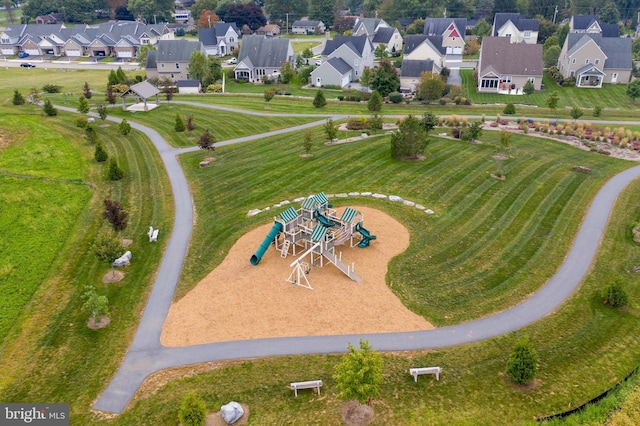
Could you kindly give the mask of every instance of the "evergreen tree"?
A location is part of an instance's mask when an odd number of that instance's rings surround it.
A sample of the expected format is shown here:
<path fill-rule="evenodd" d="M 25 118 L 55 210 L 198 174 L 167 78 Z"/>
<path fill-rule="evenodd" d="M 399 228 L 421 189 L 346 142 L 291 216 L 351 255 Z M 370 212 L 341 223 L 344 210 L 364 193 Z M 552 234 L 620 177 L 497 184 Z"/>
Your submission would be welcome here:
<path fill-rule="evenodd" d="M 108 158 L 108 155 L 102 144 L 103 143 L 97 142 L 94 153 L 94 157 L 95 161 L 100 163 L 102 162 L 106 162 Z"/>
<path fill-rule="evenodd" d="M 537 370 L 538 356 L 532 344 L 526 339 L 523 339 L 517 342 L 507 362 L 507 374 L 512 381 L 518 384 L 526 384 L 532 381 L 535 377 Z"/>
<path fill-rule="evenodd" d="M 103 105 L 98 105 L 96 108 L 97 111 L 101 120 L 104 122 L 106 120 L 107 116 L 107 107 Z"/>
<path fill-rule="evenodd" d="M 16 89 L 15 88 L 12 103 L 13 101 L 13 105 L 23 105 L 25 104 L 25 100 L 22 94 Z"/>
<path fill-rule="evenodd" d="M 382 97 L 380 93 L 376 90 L 374 90 L 370 97 L 370 98 L 367 105 L 369 111 L 375 112 L 379 112 L 381 110 L 382 106 Z"/>
<path fill-rule="evenodd" d="M 105 98 L 105 99 L 109 104 L 114 105 L 116 101 L 116 97 L 113 91 L 113 88 L 111 84 L 110 83 L 107 87 Z"/>
<path fill-rule="evenodd" d="M 328 118 L 323 126 L 327 137 L 330 141 L 337 138 L 338 134 L 338 124 L 334 122 L 331 118 Z"/>
<path fill-rule="evenodd" d="M 89 124 L 85 126 L 85 136 L 87 140 L 88 143 L 91 144 L 95 143 L 97 140 L 97 134 L 96 130 L 94 126 L 90 124 Z"/>
<path fill-rule="evenodd" d="M 112 69 L 109 74 L 108 79 L 108 86 L 116 85 L 119 84 L 118 76 L 117 75 L 115 71 L 115 70 Z"/>
<path fill-rule="evenodd" d="M 177 132 L 184 132 L 186 129 L 185 125 L 180 115 L 178 114 L 176 114 L 174 129 Z"/>
<path fill-rule="evenodd" d="M 77 109 L 79 113 L 86 114 L 90 111 L 90 106 L 87 99 L 83 96 L 82 95 L 79 99 L 79 103 Z"/>
<path fill-rule="evenodd" d="M 49 99 L 45 99 L 43 107 L 43 110 L 47 116 L 56 116 L 57 114 L 57 110 L 52 104 Z"/>
<path fill-rule="evenodd" d="M 116 181 L 120 180 L 124 177 L 124 173 L 120 167 L 119 167 L 115 158 L 111 158 L 109 161 L 109 165 L 108 176 L 109 180 Z"/>
<path fill-rule="evenodd" d="M 90 99 L 92 96 L 92 92 L 88 82 L 85 82 L 83 88 L 83 95 L 86 99 Z"/>
<path fill-rule="evenodd" d="M 116 72 L 118 84 L 125 84 L 127 80 L 126 75 L 122 68 L 119 66 Z"/>
<path fill-rule="evenodd" d="M 377 90 L 383 98 L 389 94 L 389 93 L 397 91 L 400 87 L 400 80 L 396 70 L 389 60 L 383 60 L 378 67 L 373 69 L 369 82 L 369 87 L 374 90 Z"/>
<path fill-rule="evenodd" d="M 316 108 L 324 108 L 327 104 L 327 102 L 322 91 L 318 90 L 313 101 L 313 106 Z"/>
<path fill-rule="evenodd" d="M 423 154 L 428 142 L 427 138 L 427 134 L 424 129 L 422 122 L 410 114 L 405 120 L 400 123 L 398 131 L 393 133 L 391 137 L 391 154 L 393 158 L 402 160 L 407 159 L 417 159 Z"/>
<path fill-rule="evenodd" d="M 120 134 L 121 135 L 126 136 L 130 134 L 132 129 L 131 126 L 126 119 L 124 119 L 119 123 L 118 130 Z"/>

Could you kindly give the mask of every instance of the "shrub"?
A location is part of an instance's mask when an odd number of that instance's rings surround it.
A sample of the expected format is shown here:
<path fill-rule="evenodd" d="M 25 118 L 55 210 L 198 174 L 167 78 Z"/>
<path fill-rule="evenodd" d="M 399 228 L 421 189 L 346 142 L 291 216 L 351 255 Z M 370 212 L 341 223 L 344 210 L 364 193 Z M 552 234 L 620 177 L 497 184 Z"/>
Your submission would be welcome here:
<path fill-rule="evenodd" d="M 51 84 L 46 84 L 42 87 L 42 91 L 48 93 L 60 93 L 62 88 L 62 86 Z"/>
<path fill-rule="evenodd" d="M 191 132 L 197 128 L 196 124 L 194 122 L 194 117 L 192 114 L 188 114 L 187 116 L 186 127 L 187 131 Z"/>
<path fill-rule="evenodd" d="M 381 130 L 383 127 L 383 121 L 382 117 L 377 114 L 375 114 L 370 117 L 369 121 L 370 125 L 370 128 L 374 130 Z"/>
<path fill-rule="evenodd" d="M 43 107 L 43 110 L 47 116 L 56 116 L 57 114 L 57 109 L 54 107 L 49 99 L 45 99 Z"/>
<path fill-rule="evenodd" d="M 111 263 L 121 255 L 123 249 L 121 241 L 116 235 L 115 233 L 109 230 L 104 230 L 97 235 L 92 245 L 92 251 L 99 260 L 104 262 Z"/>
<path fill-rule="evenodd" d="M 357 130 L 370 129 L 371 127 L 371 123 L 364 117 L 362 118 L 349 118 L 346 125 L 347 129 L 352 130 Z"/>
<path fill-rule="evenodd" d="M 222 93 L 222 84 L 218 83 L 214 84 L 211 84 L 207 86 L 206 91 L 208 93 Z"/>
<path fill-rule="evenodd" d="M 616 308 L 624 306 L 628 304 L 628 294 L 624 288 L 624 284 L 623 279 L 617 278 L 610 284 L 603 289 L 601 293 L 602 302 L 612 307 Z"/>
<path fill-rule="evenodd" d="M 535 377 L 537 370 L 538 356 L 532 344 L 526 339 L 523 339 L 517 342 L 507 361 L 507 374 L 512 381 L 518 384 L 526 384 L 532 381 Z"/>
<path fill-rule="evenodd" d="M 535 90 L 534 84 L 530 81 L 527 81 L 524 85 L 522 90 L 524 94 L 528 95 L 534 92 Z"/>
<path fill-rule="evenodd" d="M 91 144 L 95 143 L 97 139 L 97 133 L 94 126 L 90 124 L 87 124 L 84 129 L 85 131 L 85 136 L 88 143 Z"/>
<path fill-rule="evenodd" d="M 102 145 L 99 141 L 96 145 L 94 153 L 94 157 L 95 161 L 100 163 L 102 162 L 106 162 L 108 158 L 108 155 L 106 151 Z"/>
<path fill-rule="evenodd" d="M 367 104 L 368 110 L 374 112 L 378 112 L 381 110 L 382 106 L 382 97 L 378 91 L 374 91 L 369 99 Z"/>
<path fill-rule="evenodd" d="M 403 98 L 401 93 L 397 92 L 393 92 L 388 95 L 389 99 L 392 103 L 397 104 L 401 103 Z"/>
<path fill-rule="evenodd" d="M 23 95 L 16 89 L 15 91 L 14 89 L 13 101 L 12 99 L 13 105 L 23 105 L 25 104 L 25 100 Z"/>
<path fill-rule="evenodd" d="M 186 127 L 180 115 L 178 114 L 176 114 L 174 129 L 177 132 L 184 132 L 186 129 Z"/>
<path fill-rule="evenodd" d="M 331 140 L 336 139 L 338 134 L 338 124 L 333 122 L 332 118 L 328 118 L 325 123 L 323 127 L 328 139 Z"/>
<path fill-rule="evenodd" d="M 180 409 L 178 414 L 179 420 L 183 426 L 200 426 L 204 425 L 207 414 L 207 410 L 206 405 L 202 399 L 197 395 L 191 392 L 186 394 L 182 400 Z"/>
<path fill-rule="evenodd" d="M 600 117 L 600 116 L 602 112 L 602 108 L 598 105 L 596 105 L 593 110 L 593 117 Z"/>
<path fill-rule="evenodd" d="M 313 106 L 316 108 L 323 108 L 326 106 L 327 102 L 322 91 L 318 90 L 313 101 Z"/>
<path fill-rule="evenodd" d="M 508 103 L 503 110 L 503 114 L 512 115 L 516 113 L 516 110 L 514 104 L 510 103 Z"/>
<path fill-rule="evenodd" d="M 82 128 L 84 129 L 88 124 L 87 118 L 83 116 L 77 116 L 75 119 L 75 123 L 76 127 Z"/>
<path fill-rule="evenodd" d="M 118 130 L 121 135 L 126 136 L 130 134 L 131 132 L 131 126 L 126 119 L 124 119 L 119 123 Z"/>
<path fill-rule="evenodd" d="M 82 308 L 84 311 L 90 315 L 90 319 L 97 321 L 99 320 L 101 316 L 109 316 L 108 303 L 108 299 L 105 295 L 100 296 L 97 292 L 96 288 L 92 286 L 85 286 L 85 293 L 81 296 L 84 301 Z"/>
<path fill-rule="evenodd" d="M 119 167 L 115 158 L 111 158 L 109 161 L 109 165 L 108 176 L 109 180 L 116 181 L 120 180 L 124 177 L 124 173 L 120 167 Z"/>

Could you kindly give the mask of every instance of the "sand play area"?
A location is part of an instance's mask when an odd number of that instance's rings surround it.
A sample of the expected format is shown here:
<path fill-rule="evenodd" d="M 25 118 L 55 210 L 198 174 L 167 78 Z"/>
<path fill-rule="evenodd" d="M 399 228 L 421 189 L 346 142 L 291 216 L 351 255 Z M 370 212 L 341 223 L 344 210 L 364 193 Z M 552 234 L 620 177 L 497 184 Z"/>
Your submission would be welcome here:
<path fill-rule="evenodd" d="M 388 261 L 408 248 L 410 236 L 406 228 L 392 217 L 378 210 L 366 207 L 351 206 L 364 214 L 364 227 L 378 238 L 367 248 L 349 247 L 348 243 L 335 249 L 342 252 L 342 261 L 355 264 L 355 271 L 362 279 L 361 284 L 351 280 L 332 264 L 326 261 L 323 267 L 312 267 L 307 277 L 314 290 L 309 290 L 286 281 L 292 269 L 289 265 L 296 259 L 291 255 L 284 259 L 271 245 L 257 266 L 250 265 L 249 260 L 274 224 L 265 214 L 265 224 L 251 231 L 240 238 L 220 265 L 212 271 L 183 298 L 172 304 L 161 335 L 162 344 L 171 347 L 185 346 L 216 342 L 274 337 L 375 333 L 424 330 L 434 328 L 428 321 L 405 308 L 387 286 L 385 280 Z"/>

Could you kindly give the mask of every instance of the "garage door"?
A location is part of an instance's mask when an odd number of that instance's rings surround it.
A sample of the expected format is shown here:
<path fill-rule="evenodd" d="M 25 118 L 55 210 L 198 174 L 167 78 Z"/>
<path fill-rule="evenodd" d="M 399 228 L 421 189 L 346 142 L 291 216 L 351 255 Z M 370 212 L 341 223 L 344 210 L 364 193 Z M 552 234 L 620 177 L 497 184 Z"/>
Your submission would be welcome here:
<path fill-rule="evenodd" d="M 66 56 L 73 57 L 80 57 L 81 55 L 81 51 L 76 49 L 68 49 L 70 50 L 66 50 Z"/>
<path fill-rule="evenodd" d="M 453 52 L 453 48 L 449 46 L 449 47 L 446 48 L 446 54 L 452 54 Z"/>
<path fill-rule="evenodd" d="M 29 54 L 29 55 L 33 55 L 37 56 L 40 55 L 40 51 L 37 49 L 25 49 L 25 52 Z"/>
<path fill-rule="evenodd" d="M 2 54 L 5 55 L 13 55 L 14 53 L 14 52 L 12 48 L 3 48 L 1 51 Z"/>
<path fill-rule="evenodd" d="M 463 52 L 463 48 L 461 47 L 454 47 L 452 53 L 455 54 L 462 54 Z"/>
<path fill-rule="evenodd" d="M 132 55 L 131 51 L 119 51 L 118 53 L 118 57 L 123 58 L 131 58 L 132 56 Z"/>

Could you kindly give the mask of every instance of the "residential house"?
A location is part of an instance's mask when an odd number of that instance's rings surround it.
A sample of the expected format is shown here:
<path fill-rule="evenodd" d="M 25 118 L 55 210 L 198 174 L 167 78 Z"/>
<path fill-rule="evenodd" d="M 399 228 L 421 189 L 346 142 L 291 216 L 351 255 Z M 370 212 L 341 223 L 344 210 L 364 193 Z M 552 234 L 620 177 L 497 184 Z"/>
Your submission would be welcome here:
<path fill-rule="evenodd" d="M 326 28 L 325 24 L 321 21 L 301 20 L 295 20 L 292 26 L 291 32 L 294 34 L 305 35 L 322 34 L 325 32 Z"/>
<path fill-rule="evenodd" d="M 401 51 L 403 47 L 403 39 L 399 31 L 381 19 L 373 18 L 363 18 L 359 17 L 356 21 L 351 34 L 355 36 L 366 35 L 373 44 L 374 50 L 381 44 L 386 45 L 386 51 L 390 54 Z"/>
<path fill-rule="evenodd" d="M 464 18 L 426 18 L 423 34 L 432 36 L 435 35 L 443 36 L 443 45 L 446 49 L 446 54 L 462 55 L 465 45 L 464 35 L 465 37 L 466 19 Z"/>
<path fill-rule="evenodd" d="M 399 18 L 398 21 L 401 31 L 406 33 L 408 27 L 414 23 L 415 19 L 416 18 Z"/>
<path fill-rule="evenodd" d="M 542 44 L 511 43 L 509 37 L 483 37 L 478 66 L 478 92 L 522 93 L 522 89 L 527 81 L 532 81 L 535 90 L 540 90 L 543 76 Z"/>
<path fill-rule="evenodd" d="M 295 57 L 291 43 L 289 39 L 270 38 L 256 35 L 244 36 L 243 41 L 241 45 L 237 64 L 234 69 L 235 79 L 242 79 L 252 82 L 260 82 L 263 77 L 277 77 L 280 69 L 285 62 L 289 62 L 295 68 Z"/>
<path fill-rule="evenodd" d="M 443 36 L 412 35 L 408 35 L 405 39 L 403 60 L 431 60 L 436 68 L 440 69 L 445 66 L 445 61 L 447 48 L 443 44 Z"/>
<path fill-rule="evenodd" d="M 338 36 L 333 40 L 327 40 L 321 54 L 322 58 L 322 64 L 311 72 L 311 78 L 313 86 L 320 87 L 326 85 L 339 85 L 343 87 L 354 81 L 359 80 L 364 67 L 373 67 L 374 51 L 373 45 L 368 36 L 363 34 L 358 36 Z M 347 72 L 345 65 L 349 67 L 348 74 L 348 78 L 346 78 Z M 335 58 L 341 61 L 330 61 Z"/>
<path fill-rule="evenodd" d="M 528 19 L 517 13 L 496 13 L 494 19 L 492 33 L 493 36 L 510 38 L 511 43 L 519 43 L 536 44 L 539 30 L 539 21 L 536 19 Z"/>
<path fill-rule="evenodd" d="M 147 77 L 156 77 L 160 78 L 167 77 L 174 81 L 185 80 L 189 80 L 189 64 L 192 53 L 196 51 L 203 52 L 202 44 L 198 41 L 191 41 L 187 39 L 180 39 L 176 40 L 161 40 L 157 42 L 156 50 L 150 50 L 147 54 L 146 69 Z"/>
<path fill-rule="evenodd" d="M 190 20 L 191 18 L 191 11 L 187 9 L 176 9 L 174 13 L 172 14 L 176 22 L 186 22 Z"/>
<path fill-rule="evenodd" d="M 258 35 L 266 37 L 279 37 L 281 33 L 281 30 L 279 26 L 275 24 L 269 24 L 264 26 L 260 27 L 255 31 L 255 35 Z"/>
<path fill-rule="evenodd" d="M 403 59 L 400 74 L 400 87 L 401 91 L 406 92 L 415 93 L 417 88 L 420 84 L 423 73 L 431 73 L 440 74 L 441 68 L 436 66 L 436 65 L 432 59 L 422 60 L 411 60 Z"/>
<path fill-rule="evenodd" d="M 565 78 L 576 78 L 576 87 L 584 87 L 599 88 L 604 83 L 627 83 L 631 77 L 632 67 L 631 46 L 632 38 L 607 37 L 595 32 L 583 32 L 581 33 L 569 33 L 562 48 L 558 61 L 558 68 Z"/>
<path fill-rule="evenodd" d="M 55 24 L 59 22 L 63 22 L 63 15 L 59 13 L 48 13 L 50 14 L 37 16 L 35 20 L 36 24 Z"/>
<path fill-rule="evenodd" d="M 202 28 L 198 29 L 198 36 L 199 40 L 203 45 L 206 54 L 210 56 L 224 56 L 232 54 L 239 46 L 238 42 L 239 36 L 237 28 L 235 23 L 226 23 L 218 22 L 211 28 Z"/>
<path fill-rule="evenodd" d="M 601 34 L 605 37 L 620 37 L 619 28 L 617 24 L 600 24 L 598 15 L 574 15 L 570 18 L 569 25 L 569 33 L 596 33 Z"/>

